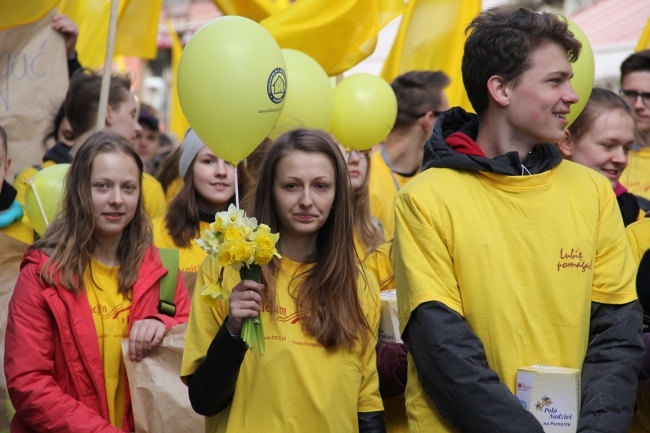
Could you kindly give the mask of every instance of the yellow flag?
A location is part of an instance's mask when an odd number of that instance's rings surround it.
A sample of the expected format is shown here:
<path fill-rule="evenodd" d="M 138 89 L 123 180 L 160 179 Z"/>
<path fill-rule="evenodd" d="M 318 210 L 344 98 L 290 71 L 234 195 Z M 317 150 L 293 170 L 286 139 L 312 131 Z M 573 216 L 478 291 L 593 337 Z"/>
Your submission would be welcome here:
<path fill-rule="evenodd" d="M 16 26 L 36 21 L 42 18 L 57 4 L 58 0 L 4 0 L 2 3 L 2 12 L 0 12 L 0 30 L 4 30 Z"/>
<path fill-rule="evenodd" d="M 389 82 L 399 75 L 412 70 L 443 70 L 451 79 L 451 85 L 445 90 L 451 106 L 460 106 L 471 112 L 472 108 L 465 91 L 462 80 L 461 67 L 465 37 L 465 27 L 481 12 L 481 0 L 409 0 L 407 7 L 393 46 L 382 68 L 381 76 Z"/>
<path fill-rule="evenodd" d="M 157 47 L 157 29 L 163 0 L 120 0 L 114 50 L 114 55 L 122 55 L 152 59 L 156 57 Z M 73 20 L 79 27 L 79 36 L 76 47 L 80 63 L 84 66 L 93 69 L 97 69 L 104 63 L 111 4 L 108 0 L 68 0 L 61 3 L 61 11 Z"/>
<path fill-rule="evenodd" d="M 306 53 L 317 61 L 330 76 L 340 74 L 349 69 L 370 55 L 375 49 L 378 31 L 386 24 L 404 10 L 403 0 L 301 0 L 294 3 L 284 10 L 269 17 L 260 22 L 274 37 L 281 48 L 290 48 Z"/>
<path fill-rule="evenodd" d="M 236 15 L 245 17 L 258 22 L 279 11 L 289 3 L 277 4 L 270 0 L 211 0 L 224 15 Z"/>
<path fill-rule="evenodd" d="M 172 84 L 170 90 L 170 95 L 169 131 L 175 135 L 180 142 L 182 140 L 189 125 L 182 111 L 178 96 L 177 87 L 177 74 L 178 66 L 183 49 L 183 47 L 177 33 L 173 28 L 170 21 L 166 21 L 167 28 L 171 41 L 171 52 L 172 56 L 171 63 L 171 67 L 173 75 Z"/>
<path fill-rule="evenodd" d="M 641 51 L 643 50 L 650 49 L 650 18 L 649 18 L 644 28 L 641 36 L 635 49 L 635 52 Z"/>

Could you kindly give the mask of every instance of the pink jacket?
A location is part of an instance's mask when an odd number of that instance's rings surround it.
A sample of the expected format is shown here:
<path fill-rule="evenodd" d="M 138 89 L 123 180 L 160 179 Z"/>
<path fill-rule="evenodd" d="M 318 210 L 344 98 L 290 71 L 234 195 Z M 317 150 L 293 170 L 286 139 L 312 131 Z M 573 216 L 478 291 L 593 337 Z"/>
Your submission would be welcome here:
<path fill-rule="evenodd" d="M 110 425 L 103 376 L 103 370 L 94 323 L 85 292 L 77 297 L 63 287 L 46 285 L 39 276 L 48 256 L 40 251 L 28 251 L 21 264 L 21 272 L 8 308 L 8 319 L 5 342 L 5 372 L 9 393 L 16 412 L 11 425 L 11 432 L 118 432 L 123 431 Z M 180 273 L 175 299 L 177 311 L 174 318 L 158 314 L 159 279 L 168 272 L 162 265 L 157 249 L 151 246 L 145 254 L 138 279 L 132 290 L 129 328 L 137 320 L 154 317 L 164 322 L 167 328 L 188 321 L 190 300 Z M 127 385 L 126 413 L 123 426 L 125 431 L 134 430 Z"/>

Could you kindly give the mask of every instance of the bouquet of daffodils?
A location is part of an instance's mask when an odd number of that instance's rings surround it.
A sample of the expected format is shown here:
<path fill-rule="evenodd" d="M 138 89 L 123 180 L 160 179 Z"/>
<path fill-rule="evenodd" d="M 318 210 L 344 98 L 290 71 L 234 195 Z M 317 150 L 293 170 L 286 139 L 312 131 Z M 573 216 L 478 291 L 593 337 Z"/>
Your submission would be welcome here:
<path fill-rule="evenodd" d="M 244 211 L 237 208 L 234 204 L 230 204 L 227 211 L 216 213 L 215 222 L 210 225 L 210 229 L 202 231 L 201 238 L 197 240 L 198 245 L 210 255 L 215 257 L 221 267 L 221 272 L 217 283 L 209 283 L 202 287 L 201 291 L 202 301 L 212 305 L 216 299 L 227 299 L 230 294 L 230 290 L 224 290 L 221 286 L 224 268 L 229 266 L 240 273 L 242 280 L 247 279 L 259 282 L 260 266 L 269 263 L 274 256 L 280 258 L 275 246 L 280 234 L 271 233 L 270 227 L 264 224 L 257 224 L 257 219 L 247 217 Z M 243 324 L 241 337 L 250 349 L 257 347 L 260 355 L 264 355 L 265 350 L 263 329 L 261 319 L 245 318 Z"/>

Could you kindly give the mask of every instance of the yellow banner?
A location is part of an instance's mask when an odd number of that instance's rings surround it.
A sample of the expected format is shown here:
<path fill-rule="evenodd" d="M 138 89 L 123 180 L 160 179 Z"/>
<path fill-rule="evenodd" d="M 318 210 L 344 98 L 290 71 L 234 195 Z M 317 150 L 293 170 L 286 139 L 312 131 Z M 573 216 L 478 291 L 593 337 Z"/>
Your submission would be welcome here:
<path fill-rule="evenodd" d="M 114 56 L 121 55 L 154 59 L 157 52 L 157 32 L 162 4 L 162 0 L 120 0 L 114 50 Z M 104 0 L 63 0 L 59 5 L 61 12 L 65 14 L 79 26 L 79 36 L 76 47 L 80 63 L 85 67 L 96 69 L 103 65 L 105 57 L 111 2 Z"/>
<path fill-rule="evenodd" d="M 236 15 L 248 18 L 257 22 L 258 22 L 280 11 L 282 8 L 287 6 L 288 2 L 281 4 L 277 4 L 270 0 L 211 0 L 224 15 Z"/>
<path fill-rule="evenodd" d="M 290 48 L 306 53 L 317 61 L 330 76 L 341 74 L 372 54 L 376 45 L 378 31 L 391 20 L 403 12 L 405 4 L 400 0 L 299 0 L 284 10 L 273 15 L 260 22 L 274 37 L 281 48 Z"/>
<path fill-rule="evenodd" d="M 41 19 L 57 4 L 58 0 L 4 0 L 2 3 L 2 11 L 0 14 L 0 30 L 3 30 L 20 25 L 30 23 Z"/>
<path fill-rule="evenodd" d="M 481 10 L 481 0 L 409 0 L 407 7 L 393 46 L 383 66 L 381 76 L 389 82 L 402 73 L 414 70 L 443 70 L 451 79 L 451 84 L 445 90 L 451 106 L 460 106 L 471 112 L 473 110 L 467 97 L 462 81 L 461 66 L 465 37 L 465 28 Z"/>
<path fill-rule="evenodd" d="M 635 49 L 635 52 L 641 51 L 643 50 L 650 49 L 650 18 L 649 18 L 644 28 L 641 36 Z"/>
<path fill-rule="evenodd" d="M 177 33 L 173 28 L 170 21 L 166 21 L 167 28 L 171 41 L 171 52 L 172 56 L 171 63 L 171 67 L 173 76 L 172 83 L 170 90 L 169 105 L 170 112 L 168 130 L 175 135 L 180 143 L 183 139 L 184 135 L 189 126 L 189 124 L 182 111 L 178 96 L 177 87 L 177 76 L 178 66 L 183 49 L 183 47 Z"/>

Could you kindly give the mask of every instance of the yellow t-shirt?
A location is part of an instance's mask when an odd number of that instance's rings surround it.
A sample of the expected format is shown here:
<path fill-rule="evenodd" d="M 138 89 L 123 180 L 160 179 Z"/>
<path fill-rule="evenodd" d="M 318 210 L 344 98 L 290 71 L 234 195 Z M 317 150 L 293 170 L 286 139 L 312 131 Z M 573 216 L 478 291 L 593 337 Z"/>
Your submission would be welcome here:
<path fill-rule="evenodd" d="M 0 229 L 0 231 L 7 235 L 24 243 L 31 245 L 34 241 L 34 233 L 33 229 L 29 223 L 24 219 L 16 222 L 4 228 Z"/>
<path fill-rule="evenodd" d="M 232 402 L 222 413 L 206 419 L 206 433 L 245 432 L 249 433 L 264 432 L 355 432 L 358 428 L 357 413 L 383 410 L 378 388 L 376 364 L 375 339 L 363 355 L 358 345 L 351 351 L 326 349 L 312 337 L 304 333 L 289 290 L 300 284 L 300 278 L 291 278 L 300 265 L 285 258 L 281 262 L 281 270 L 277 279 L 276 321 L 272 320 L 267 307 L 261 314 L 265 336 L 266 352 L 264 356 L 247 354 L 241 366 Z M 208 256 L 199 270 L 189 319 L 181 372 L 182 376 L 192 375 L 205 355 L 209 346 L 228 313 L 228 300 L 219 301 L 218 307 L 210 307 L 200 299 L 201 286 L 216 280 L 221 270 L 213 256 Z M 359 279 L 359 290 L 366 316 L 375 336 L 378 330 L 380 308 L 378 288 L 373 276 L 367 275 L 368 286 L 361 275 Z M 223 287 L 230 289 L 240 281 L 238 273 L 229 268 L 224 273 Z"/>
<path fill-rule="evenodd" d="M 167 203 L 162 185 L 151 175 L 147 173 L 143 173 L 142 186 L 142 197 L 144 205 L 151 219 L 153 219 L 165 213 Z"/>
<path fill-rule="evenodd" d="M 630 151 L 628 155 L 628 163 L 627 167 L 622 174 L 620 180 L 621 184 L 625 186 L 630 193 L 644 198 L 650 201 L 650 147 L 645 147 L 638 150 Z"/>
<path fill-rule="evenodd" d="M 366 270 L 375 276 L 381 291 L 395 289 L 395 282 L 392 264 L 390 255 L 393 241 L 384 243 L 371 252 L 365 260 L 363 265 Z M 408 420 L 406 413 L 405 402 L 404 396 L 383 400 L 385 425 L 387 433 L 409 433 Z"/>
<path fill-rule="evenodd" d="M 192 239 L 190 247 L 180 248 L 175 244 L 168 231 L 165 225 L 165 219 L 163 215 L 153 220 L 153 228 L 154 244 L 159 248 L 175 248 L 179 250 L 179 269 L 184 272 L 197 273 L 201 264 L 207 255 L 205 251 L 199 247 L 197 243 Z M 196 235 L 197 239 L 200 235 L 200 231 L 209 229 L 210 224 L 206 222 L 200 221 L 199 231 Z"/>
<path fill-rule="evenodd" d="M 637 263 L 640 263 L 641 259 L 646 251 L 650 248 L 650 218 L 637 221 L 627 226 L 626 231 L 629 243 L 634 257 Z"/>
<path fill-rule="evenodd" d="M 91 258 L 89 270 L 85 275 L 84 283 L 98 338 L 99 349 L 104 371 L 104 379 L 110 420 L 110 424 L 122 429 L 125 409 L 125 368 L 122 353 L 121 340 L 129 337 L 129 315 L 132 302 L 118 291 L 118 277 L 119 267 L 108 267 Z"/>
<path fill-rule="evenodd" d="M 473 173 L 440 168 L 426 170 L 402 190 L 396 201 L 396 233 L 394 249 L 395 270 L 401 331 L 408 323 L 412 311 L 424 302 L 438 301 L 460 314 L 470 329 L 482 340 L 490 368 L 498 374 L 501 380 L 514 394 L 517 369 L 522 366 L 538 364 L 582 369 L 588 343 L 591 302 L 622 304 L 636 300 L 634 279 L 636 266 L 627 243 L 619 209 L 610 183 L 591 169 L 564 160 L 552 170 L 532 176 L 507 176 L 484 172 Z M 411 357 L 406 392 L 407 410 L 411 432 L 457 432 L 441 415 L 423 390 Z"/>
<path fill-rule="evenodd" d="M 396 173 L 393 173 L 384 160 L 382 154 L 381 150 L 372 153 L 370 160 L 369 189 L 371 214 L 378 219 L 381 224 L 385 240 L 388 241 L 392 240 L 394 236 L 394 207 L 395 199 L 400 189 L 412 180 L 415 176 L 406 177 Z"/>
<path fill-rule="evenodd" d="M 165 195 L 167 203 L 168 204 L 173 200 L 183 187 L 183 180 L 179 177 L 178 177 L 172 181 L 168 186 L 166 192 L 165 190 Z"/>

